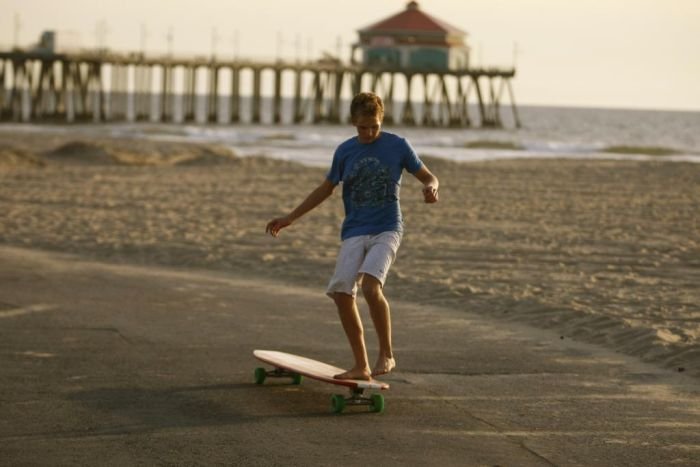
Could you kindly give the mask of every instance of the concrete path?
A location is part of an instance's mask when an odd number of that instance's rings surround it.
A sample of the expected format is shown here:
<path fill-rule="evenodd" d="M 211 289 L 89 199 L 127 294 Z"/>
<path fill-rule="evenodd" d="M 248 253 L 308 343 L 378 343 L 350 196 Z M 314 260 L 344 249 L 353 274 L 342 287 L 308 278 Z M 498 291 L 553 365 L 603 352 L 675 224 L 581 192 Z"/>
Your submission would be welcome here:
<path fill-rule="evenodd" d="M 253 384 L 253 369 L 260 364 L 251 356 L 254 348 L 285 350 L 345 367 L 350 353 L 331 303 L 320 290 L 306 290 L 208 272 L 97 264 L 73 257 L 1 247 L 0 252 L 0 465 L 351 465 L 582 466 L 641 466 L 700 465 L 700 382 L 685 375 L 662 370 L 593 346 L 580 344 L 551 333 L 454 310 L 420 307 L 393 299 L 394 335 L 399 371 L 385 378 L 391 385 L 383 415 L 356 409 L 340 415 L 331 414 L 330 398 L 338 387 L 306 379 L 300 387 L 275 382 L 261 386 Z M 376 349 L 372 328 L 366 330 L 372 350 Z"/>

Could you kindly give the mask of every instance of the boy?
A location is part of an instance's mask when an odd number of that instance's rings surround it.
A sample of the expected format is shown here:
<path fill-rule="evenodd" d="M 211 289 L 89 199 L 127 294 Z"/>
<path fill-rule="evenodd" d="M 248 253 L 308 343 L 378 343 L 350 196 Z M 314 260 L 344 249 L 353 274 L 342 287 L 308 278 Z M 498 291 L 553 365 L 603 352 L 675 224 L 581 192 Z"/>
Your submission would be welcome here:
<path fill-rule="evenodd" d="M 267 224 L 266 231 L 276 238 L 280 231 L 317 206 L 331 195 L 338 183 L 343 182 L 343 201 L 346 215 L 341 232 L 341 245 L 334 274 L 327 289 L 327 295 L 335 301 L 341 322 L 352 349 L 355 363 L 350 370 L 335 376 L 339 379 L 366 379 L 391 372 L 396 366 L 392 348 L 390 308 L 383 294 L 383 287 L 388 271 L 394 260 L 403 234 L 403 225 L 399 202 L 401 173 L 405 169 L 423 183 L 423 196 L 426 203 L 437 203 L 439 181 L 422 162 L 405 139 L 393 134 L 381 131 L 384 109 L 381 99 L 373 93 L 359 93 L 351 102 L 351 120 L 357 131 L 357 136 L 347 140 L 337 147 L 331 167 L 324 181 L 296 208 L 286 216 L 274 219 Z M 369 367 L 362 323 L 355 299 L 359 283 L 361 285 L 379 341 L 379 355 L 372 372 Z"/>

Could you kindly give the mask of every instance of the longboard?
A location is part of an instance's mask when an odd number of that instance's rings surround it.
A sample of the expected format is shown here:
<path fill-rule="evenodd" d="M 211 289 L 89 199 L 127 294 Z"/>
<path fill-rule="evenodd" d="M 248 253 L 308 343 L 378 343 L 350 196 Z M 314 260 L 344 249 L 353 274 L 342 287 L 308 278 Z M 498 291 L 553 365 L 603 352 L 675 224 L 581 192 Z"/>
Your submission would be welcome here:
<path fill-rule="evenodd" d="M 345 371 L 343 369 L 318 361 L 308 358 L 283 352 L 266 350 L 254 350 L 253 354 L 259 360 L 273 366 L 273 371 L 258 367 L 255 371 L 255 382 L 262 385 L 268 377 L 282 377 L 291 378 L 294 384 L 300 384 L 304 376 L 323 382 L 346 387 L 350 390 L 350 397 L 346 397 L 336 394 L 332 396 L 332 407 L 334 412 L 341 413 L 347 405 L 360 405 L 369 406 L 370 411 L 381 413 L 384 409 L 384 397 L 380 394 L 373 394 L 369 397 L 363 397 L 364 390 L 387 390 L 390 386 L 383 382 L 372 379 L 367 381 L 352 379 L 335 379 L 334 376 Z"/>

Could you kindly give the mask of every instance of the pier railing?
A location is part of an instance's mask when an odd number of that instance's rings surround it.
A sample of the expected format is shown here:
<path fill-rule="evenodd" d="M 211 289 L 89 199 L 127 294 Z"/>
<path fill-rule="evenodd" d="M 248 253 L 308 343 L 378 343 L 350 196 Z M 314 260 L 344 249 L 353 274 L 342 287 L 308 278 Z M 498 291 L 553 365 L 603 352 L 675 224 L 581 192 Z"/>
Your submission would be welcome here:
<path fill-rule="evenodd" d="M 371 90 L 384 98 L 387 118 L 402 125 L 467 127 L 471 126 L 502 127 L 502 100 L 507 96 L 514 126 L 520 125 L 511 82 L 515 75 L 515 69 L 483 68 L 443 71 L 426 69 L 378 68 L 326 60 L 300 62 L 286 61 L 223 60 L 206 57 L 148 56 L 138 53 L 91 52 L 64 54 L 13 51 L 0 53 L 0 121 L 57 122 L 102 121 L 218 122 L 283 123 L 319 122 L 342 123 L 348 119 L 345 103 L 357 92 Z"/>

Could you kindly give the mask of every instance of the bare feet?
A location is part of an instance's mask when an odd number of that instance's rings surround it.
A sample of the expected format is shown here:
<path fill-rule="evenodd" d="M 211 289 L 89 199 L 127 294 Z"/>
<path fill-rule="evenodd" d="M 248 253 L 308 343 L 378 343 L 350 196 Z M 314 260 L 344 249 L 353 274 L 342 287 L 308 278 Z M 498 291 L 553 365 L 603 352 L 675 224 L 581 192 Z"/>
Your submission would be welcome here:
<path fill-rule="evenodd" d="M 367 380 L 371 379 L 369 368 L 354 368 L 345 372 L 334 376 L 334 379 L 350 379 Z"/>
<path fill-rule="evenodd" d="M 373 376 L 378 376 L 387 374 L 391 372 L 396 366 L 395 359 L 392 357 L 387 357 L 379 356 L 376 364 L 371 374 Z"/>

